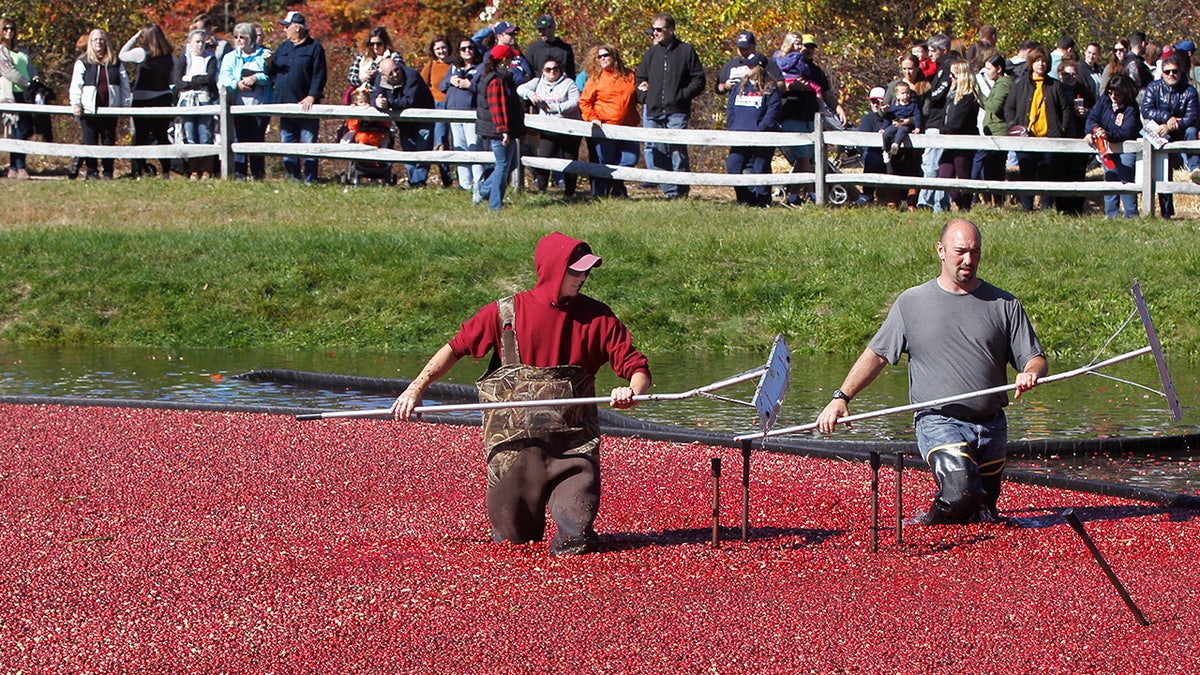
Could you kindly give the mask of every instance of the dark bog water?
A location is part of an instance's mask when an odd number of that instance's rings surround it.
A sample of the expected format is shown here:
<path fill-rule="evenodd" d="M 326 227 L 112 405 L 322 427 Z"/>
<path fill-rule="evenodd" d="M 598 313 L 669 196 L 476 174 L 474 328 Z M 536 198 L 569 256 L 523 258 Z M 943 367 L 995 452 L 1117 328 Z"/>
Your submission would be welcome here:
<path fill-rule="evenodd" d="M 334 351 L 317 353 L 270 350 L 182 350 L 87 348 L 56 349 L 0 347 L 0 395 L 29 395 L 122 398 L 189 403 L 295 406 L 339 410 L 389 407 L 392 396 L 244 381 L 232 376 L 252 370 L 278 368 L 375 377 L 410 377 L 419 371 L 427 356 Z M 1010 438 L 1043 438 L 1165 435 L 1196 432 L 1195 403 L 1200 386 L 1200 368 L 1193 364 L 1172 362 L 1171 370 L 1184 412 L 1183 423 L 1173 423 L 1166 401 L 1154 392 L 1091 374 L 1049 384 L 1030 392 L 1009 407 Z M 1183 492 L 1200 492 L 1200 459 L 1167 455 L 1156 457 L 1122 455 L 1118 457 L 1075 458 L 1022 463 L 1022 468 L 1039 468 L 1060 473 Z M 711 355 L 675 354 L 650 355 L 657 394 L 688 391 L 765 363 L 766 348 L 761 354 Z M 850 358 L 793 359 L 790 390 L 776 426 L 793 426 L 812 422 L 850 366 Z M 748 432 L 754 430 L 754 408 L 699 397 L 677 401 L 642 404 L 630 413 L 641 419 L 708 431 Z M 907 404 L 907 371 L 903 365 L 889 368 L 852 405 L 853 414 Z M 838 438 L 912 440 L 911 415 L 903 413 L 864 421 L 838 434 Z M 1106 374 L 1161 389 L 1152 357 L 1142 356 L 1103 370 Z M 464 360 L 451 371 L 445 381 L 472 383 L 485 364 Z M 750 383 L 719 392 L 728 397 L 749 402 L 755 388 Z M 601 374 L 598 391 L 605 391 L 616 383 L 610 372 Z M 1054 372 L 1079 368 L 1084 363 L 1052 363 Z"/>

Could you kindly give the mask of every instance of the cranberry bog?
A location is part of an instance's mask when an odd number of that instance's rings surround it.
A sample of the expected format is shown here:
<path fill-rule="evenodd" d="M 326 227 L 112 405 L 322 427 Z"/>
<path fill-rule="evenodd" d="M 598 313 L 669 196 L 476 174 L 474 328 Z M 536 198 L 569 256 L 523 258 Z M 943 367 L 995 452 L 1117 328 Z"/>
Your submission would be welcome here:
<path fill-rule="evenodd" d="M 549 557 L 545 543 L 519 546 L 491 544 L 483 504 L 484 467 L 478 428 L 371 420 L 334 420 L 301 423 L 282 415 L 2 404 L 0 673 L 196 672 L 515 673 L 955 672 L 1194 673 L 1200 670 L 1200 520 L 1196 511 L 1121 498 L 1009 483 L 999 505 L 1008 523 L 950 527 L 907 526 L 901 544 L 885 529 L 877 554 L 870 551 L 868 466 L 853 462 L 757 452 L 753 459 L 750 541 L 740 542 L 739 450 L 607 436 L 602 451 L 601 552 L 579 557 Z M 1073 508 L 1150 623 L 1140 627 L 1061 512 Z M 906 517 L 927 505 L 933 480 L 923 471 L 903 472 Z M 721 546 L 711 545 L 714 456 L 728 468 L 720 489 Z M 882 522 L 890 524 L 891 490 L 884 490 Z"/>

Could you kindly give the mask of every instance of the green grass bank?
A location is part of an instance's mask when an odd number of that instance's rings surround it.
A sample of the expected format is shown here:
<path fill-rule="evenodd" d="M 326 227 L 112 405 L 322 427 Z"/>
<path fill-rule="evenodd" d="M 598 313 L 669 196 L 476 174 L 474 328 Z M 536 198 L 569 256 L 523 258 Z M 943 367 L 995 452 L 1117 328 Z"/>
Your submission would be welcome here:
<path fill-rule="evenodd" d="M 567 204 L 547 196 L 517 196 L 512 207 L 492 215 L 459 190 L 416 190 L 158 180 L 94 182 L 0 180 L 0 340 L 12 344 L 242 348 L 252 346 L 302 349 L 352 348 L 420 353 L 436 350 L 478 306 L 533 283 L 533 248 L 539 236 L 556 229 L 588 241 L 606 263 L 590 278 L 586 291 L 610 304 L 630 326 L 640 347 L 649 352 L 761 350 L 779 332 L 799 354 L 858 353 L 900 291 L 935 275 L 939 266 L 932 246 L 946 215 L 903 214 L 883 209 L 744 209 L 720 199 L 694 198 L 676 203 L 654 198 Z M 969 214 L 985 234 L 981 276 L 1021 297 L 1047 349 L 1059 357 L 1090 357 L 1134 309 L 1128 287 L 1140 278 L 1163 342 L 1173 358 L 1200 358 L 1195 282 L 1200 278 L 1200 224 L 1190 220 L 1104 220 L 981 208 Z M 1146 344 L 1139 326 L 1131 325 L 1113 347 L 1134 350 Z"/>

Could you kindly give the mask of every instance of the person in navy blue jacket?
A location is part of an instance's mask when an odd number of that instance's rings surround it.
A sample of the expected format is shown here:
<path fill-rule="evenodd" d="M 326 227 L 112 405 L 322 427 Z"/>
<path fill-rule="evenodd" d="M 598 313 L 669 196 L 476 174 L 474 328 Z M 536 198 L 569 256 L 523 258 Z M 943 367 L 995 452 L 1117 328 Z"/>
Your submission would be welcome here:
<path fill-rule="evenodd" d="M 727 128 L 731 131 L 778 131 L 781 119 L 782 95 L 774 78 L 767 74 L 767 61 L 765 56 L 755 54 L 749 64 L 749 72 L 730 90 L 726 112 Z M 774 146 L 732 146 L 727 158 L 726 171 L 730 174 L 770 174 L 770 163 L 774 150 Z M 735 193 L 739 204 L 762 207 L 770 206 L 770 186 L 735 186 Z"/>
<path fill-rule="evenodd" d="M 397 63 L 391 57 L 382 59 L 370 98 L 375 107 L 384 112 L 400 112 L 409 108 L 435 109 L 436 105 L 432 92 L 417 70 Z M 399 146 L 402 151 L 428 151 L 433 149 L 434 122 L 397 122 Z M 414 187 L 425 187 L 429 171 L 429 163 L 421 164 L 406 164 L 409 186 Z"/>
<path fill-rule="evenodd" d="M 305 112 L 322 98 L 327 78 L 327 65 L 323 46 L 309 35 L 304 15 L 292 10 L 279 23 L 284 26 L 287 39 L 275 51 L 268 64 L 268 74 L 274 81 L 275 103 L 298 103 Z M 315 117 L 280 117 L 280 140 L 284 143 L 316 143 L 321 120 Z M 314 156 L 303 160 L 303 179 L 305 183 L 316 183 L 318 176 L 318 161 Z M 300 163 L 296 157 L 283 157 L 286 179 L 300 180 Z"/>
<path fill-rule="evenodd" d="M 1200 124 L 1200 100 L 1195 89 L 1189 83 L 1180 57 L 1172 56 L 1162 61 L 1161 79 L 1153 81 L 1145 87 L 1140 108 L 1147 138 L 1158 145 L 1163 141 L 1193 141 L 1197 139 L 1197 131 Z M 1159 194 L 1160 215 L 1164 218 L 1170 218 L 1175 214 L 1173 194 Z M 1172 152 L 1168 157 L 1168 169 L 1167 180 L 1171 180 L 1171 175 L 1185 156 Z M 1200 174 L 1196 174 L 1195 181 L 1200 183 Z M 1189 165 L 1189 171 L 1197 168 Z"/>
<path fill-rule="evenodd" d="M 1135 178 L 1136 153 L 1131 152 L 1118 154 L 1111 153 L 1110 144 L 1137 139 L 1142 126 L 1136 100 L 1137 90 L 1133 80 L 1122 73 L 1117 73 L 1106 81 L 1104 94 L 1093 107 L 1085 123 L 1086 134 L 1084 138 L 1089 144 L 1097 148 L 1105 169 L 1105 180 L 1111 182 L 1131 183 Z M 1105 216 L 1112 218 L 1120 215 L 1119 207 L 1123 206 L 1125 218 L 1138 216 L 1137 194 L 1122 194 L 1119 198 L 1115 195 L 1104 195 Z"/>

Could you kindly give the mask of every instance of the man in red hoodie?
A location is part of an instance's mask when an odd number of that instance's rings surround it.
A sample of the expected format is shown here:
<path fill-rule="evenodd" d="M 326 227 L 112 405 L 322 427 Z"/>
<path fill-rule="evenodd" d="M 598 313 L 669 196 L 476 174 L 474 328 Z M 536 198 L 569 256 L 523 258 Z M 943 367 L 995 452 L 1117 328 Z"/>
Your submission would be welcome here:
<path fill-rule="evenodd" d="M 436 353 L 392 406 L 396 419 L 408 420 L 430 383 L 444 375 L 463 356 L 481 358 L 493 351 L 491 366 L 478 383 L 482 401 L 527 400 L 595 396 L 594 376 L 606 362 L 630 385 L 612 389 L 610 405 L 621 410 L 634 406 L 633 397 L 648 392 L 652 381 L 646 357 L 634 347 L 628 330 L 607 305 L 580 292 L 591 270 L 603 262 L 586 243 L 554 231 L 540 240 L 535 251 L 536 287 L 484 306 Z M 599 507 L 600 488 L 598 411 L 595 404 L 487 410 L 483 413 L 484 443 L 488 462 L 487 509 L 494 541 L 521 543 L 543 540 L 547 507 L 556 525 L 556 534 L 550 545 L 551 555 L 595 552 L 598 543 L 593 526 Z"/>

